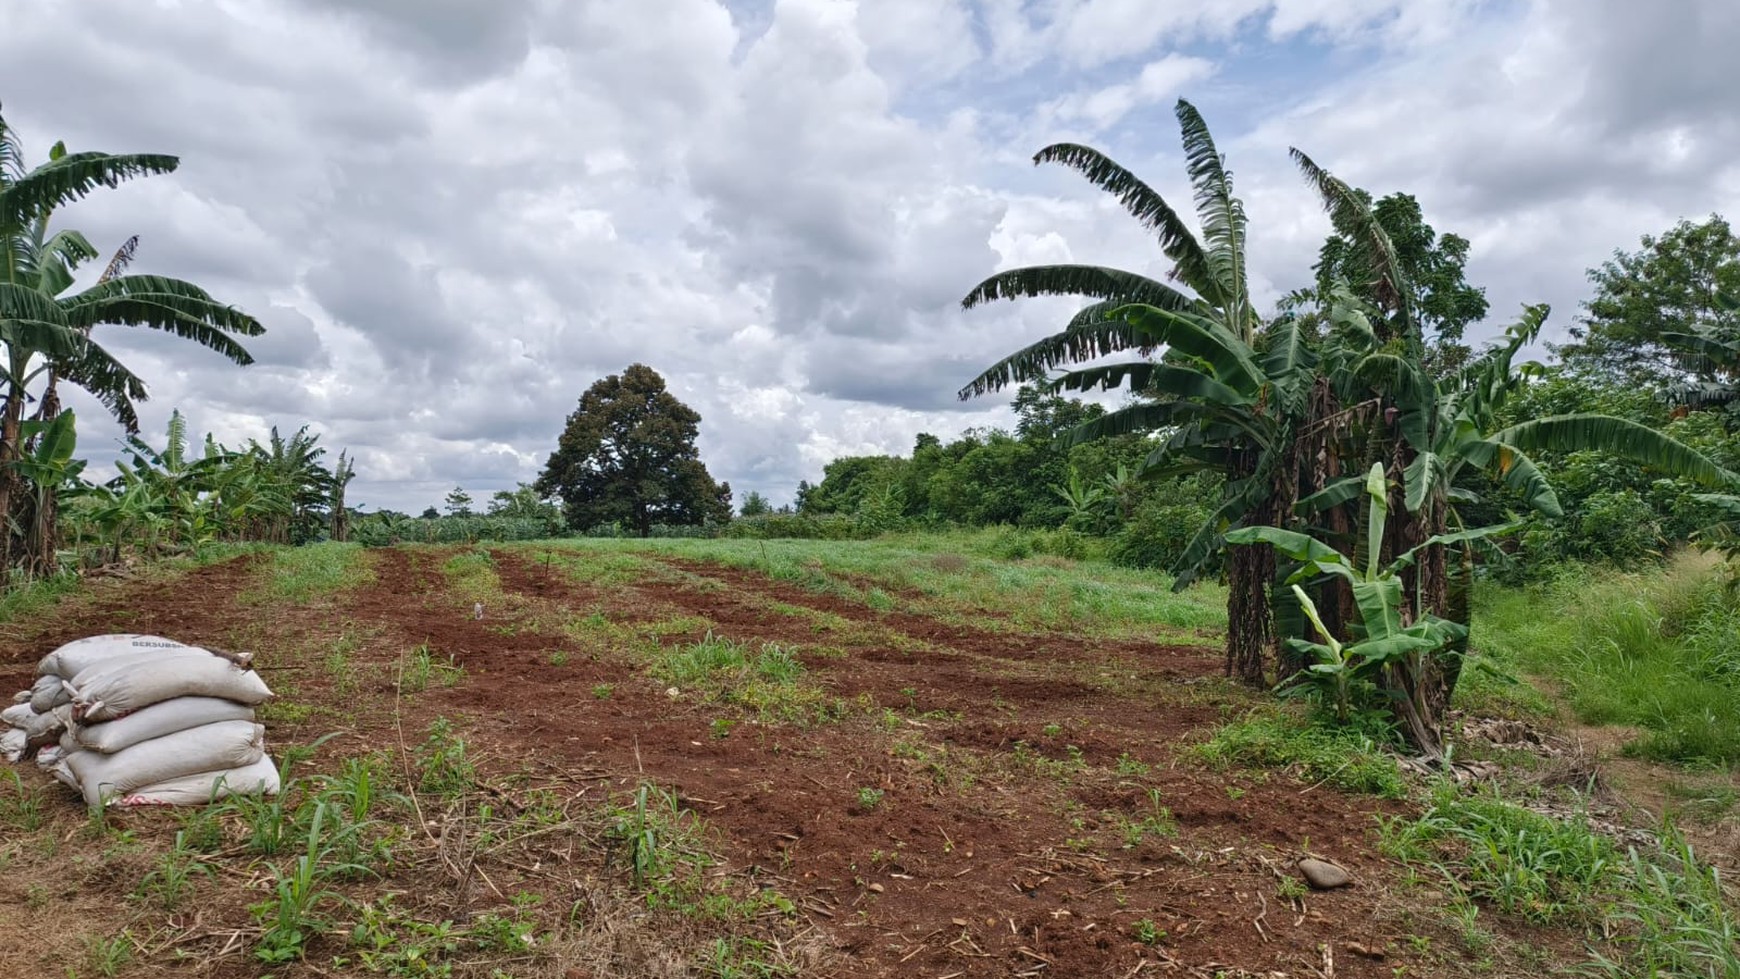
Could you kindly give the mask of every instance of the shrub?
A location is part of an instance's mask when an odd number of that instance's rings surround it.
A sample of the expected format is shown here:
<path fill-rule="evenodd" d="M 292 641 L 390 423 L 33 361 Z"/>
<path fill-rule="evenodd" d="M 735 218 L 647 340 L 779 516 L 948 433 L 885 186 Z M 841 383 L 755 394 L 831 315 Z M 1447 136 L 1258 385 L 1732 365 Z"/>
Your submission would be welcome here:
<path fill-rule="evenodd" d="M 739 539 L 800 539 L 833 540 L 865 539 L 875 534 L 853 517 L 836 514 L 811 515 L 775 513 L 736 519 L 723 529 L 721 536 Z"/>
<path fill-rule="evenodd" d="M 1132 515 L 1131 519 L 1111 540 L 1108 556 L 1113 563 L 1123 566 L 1141 568 L 1168 568 L 1184 550 L 1193 536 L 1208 518 L 1213 509 L 1203 500 L 1187 496 L 1167 497 L 1155 494 L 1143 502 Z"/>

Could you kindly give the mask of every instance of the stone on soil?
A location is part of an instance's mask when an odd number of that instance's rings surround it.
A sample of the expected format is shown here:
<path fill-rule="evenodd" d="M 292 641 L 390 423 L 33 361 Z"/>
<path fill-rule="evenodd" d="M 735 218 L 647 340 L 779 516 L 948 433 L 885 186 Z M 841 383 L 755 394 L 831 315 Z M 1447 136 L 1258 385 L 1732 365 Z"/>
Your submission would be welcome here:
<path fill-rule="evenodd" d="M 1348 871 L 1334 864 L 1319 860 L 1307 858 L 1299 861 L 1297 865 L 1309 885 L 1317 890 L 1328 890 L 1346 886 L 1352 882 L 1352 876 Z"/>

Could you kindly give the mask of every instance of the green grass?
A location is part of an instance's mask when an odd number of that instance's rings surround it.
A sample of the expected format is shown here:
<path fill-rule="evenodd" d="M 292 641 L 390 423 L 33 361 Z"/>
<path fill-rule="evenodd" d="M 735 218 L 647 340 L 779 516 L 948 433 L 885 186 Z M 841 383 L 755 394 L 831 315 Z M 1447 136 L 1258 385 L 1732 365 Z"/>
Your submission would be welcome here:
<path fill-rule="evenodd" d="M 1740 595 L 1726 587 L 1725 572 L 1706 556 L 1686 555 L 1661 568 L 1630 574 L 1572 572 L 1551 583 L 1520 590 L 1485 590 L 1479 596 L 1474 635 L 1475 647 L 1502 667 L 1532 674 L 1561 689 L 1576 715 L 1586 723 L 1632 725 L 1644 730 L 1627 751 L 1654 760 L 1731 766 L 1740 763 Z"/>
<path fill-rule="evenodd" d="M 46 609 L 58 603 L 62 597 L 77 592 L 83 580 L 73 574 L 63 574 L 50 577 L 34 579 L 13 586 L 0 593 L 0 624 L 41 614 Z"/>
<path fill-rule="evenodd" d="M 262 576 L 263 580 L 240 597 L 242 604 L 305 604 L 365 585 L 374 580 L 371 555 L 359 545 L 327 542 L 291 548 L 272 548 L 268 565 Z"/>
<path fill-rule="evenodd" d="M 1216 767 L 1274 768 L 1289 771 L 1303 781 L 1329 784 L 1350 792 L 1366 793 L 1388 798 L 1401 798 L 1407 789 L 1395 761 L 1370 737 L 1354 729 L 1316 722 L 1299 714 L 1275 708 L 1261 708 L 1216 729 L 1210 739 L 1192 749 L 1199 758 Z"/>
<path fill-rule="evenodd" d="M 829 720 L 840 712 L 819 687 L 804 681 L 804 667 L 789 649 L 770 642 L 756 648 L 710 633 L 700 641 L 659 650 L 649 670 L 657 680 L 683 692 L 698 691 L 706 701 L 739 705 L 765 719 L 799 722 Z"/>
<path fill-rule="evenodd" d="M 493 556 L 487 549 L 479 547 L 463 551 L 445 560 L 440 568 L 450 594 L 465 602 L 490 604 L 502 597 L 502 587 Z"/>
<path fill-rule="evenodd" d="M 1558 820 L 1504 800 L 1487 791 L 1468 797 L 1453 783 L 1441 782 L 1434 788 L 1428 809 L 1418 818 L 1380 819 L 1381 849 L 1392 857 L 1436 871 L 1451 895 L 1451 904 L 1472 920 L 1478 904 L 1537 923 L 1581 925 L 1591 936 L 1590 959 L 1577 973 L 1619 977 L 1740 979 L 1740 932 L 1716 871 L 1701 862 L 1673 826 L 1664 827 L 1657 844 L 1622 851 L 1612 840 L 1591 830 L 1584 819 Z M 1608 936 L 1606 945 L 1596 945 L 1594 936 Z"/>
<path fill-rule="evenodd" d="M 748 569 L 880 612 L 917 613 L 995 631 L 1058 631 L 1117 637 L 1165 638 L 1179 642 L 1219 643 L 1218 637 L 1199 637 L 1196 633 L 1224 628 L 1224 590 L 1205 584 L 1175 594 L 1164 574 L 1115 567 L 1102 562 L 1046 557 L 1009 561 L 997 555 L 1004 530 L 993 529 L 890 535 L 867 541 L 661 539 L 657 540 L 567 540 L 510 546 L 536 561 L 548 555 L 571 576 L 595 584 L 632 583 L 659 569 L 648 557 L 667 556 Z"/>

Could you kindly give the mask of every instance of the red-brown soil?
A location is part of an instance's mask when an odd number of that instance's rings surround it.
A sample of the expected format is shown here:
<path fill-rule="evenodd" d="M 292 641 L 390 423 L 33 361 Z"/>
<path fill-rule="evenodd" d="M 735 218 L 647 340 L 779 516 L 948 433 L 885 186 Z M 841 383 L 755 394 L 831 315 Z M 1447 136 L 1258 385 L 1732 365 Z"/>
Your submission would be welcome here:
<path fill-rule="evenodd" d="M 502 589 L 475 618 L 472 603 L 451 593 L 440 569 L 449 551 L 413 548 L 372 552 L 373 583 L 304 609 L 273 608 L 267 622 L 236 599 L 262 566 L 246 558 L 161 580 L 111 583 L 58 611 L 0 633 L 0 689 L 24 686 L 34 659 L 64 640 L 105 631 L 155 632 L 187 641 L 259 647 L 264 677 L 314 712 L 272 725 L 270 741 L 288 745 L 340 730 L 323 759 L 417 738 L 435 716 L 449 716 L 494 773 L 583 778 L 602 794 L 646 781 L 671 789 L 710 826 L 726 865 L 790 896 L 830 948 L 822 973 L 854 977 L 1253 975 L 1377 977 L 1462 974 L 1441 951 L 1426 960 L 1408 935 L 1440 935 L 1431 915 L 1407 914 L 1396 867 L 1374 851 L 1374 816 L 1400 807 L 1275 775 L 1209 771 L 1184 751 L 1223 718 L 1254 702 L 1217 678 L 1219 657 L 1199 647 L 980 631 L 900 610 L 881 612 L 749 571 L 648 556 L 647 574 L 630 584 L 590 585 L 515 550 L 493 551 Z M 686 690 L 673 696 L 644 671 L 652 634 L 669 646 L 710 632 L 758 647 L 772 641 L 798 650 L 808 679 L 840 703 L 839 718 L 806 724 L 764 721 Z M 1279 881 L 1306 852 L 1340 862 L 1357 878 L 1349 889 L 1287 900 Z M 396 696 L 402 658 L 420 643 L 466 670 L 459 684 Z M 343 636 L 364 682 L 340 692 L 321 661 Z M 595 612 L 631 641 L 618 649 L 572 628 Z M 1170 812 L 1177 834 L 1125 835 L 1159 806 Z M 520 881 L 492 880 L 505 892 L 562 875 L 556 864 Z M 256 964 L 234 953 L 217 974 L 257 975 Z M 707 624 L 660 634 L 658 624 L 681 616 Z M 1145 920 L 1165 935 L 1152 945 L 1133 937 Z M 31 960 L 0 952 L 0 973 Z M 773 603 L 824 614 L 813 618 L 774 609 Z"/>

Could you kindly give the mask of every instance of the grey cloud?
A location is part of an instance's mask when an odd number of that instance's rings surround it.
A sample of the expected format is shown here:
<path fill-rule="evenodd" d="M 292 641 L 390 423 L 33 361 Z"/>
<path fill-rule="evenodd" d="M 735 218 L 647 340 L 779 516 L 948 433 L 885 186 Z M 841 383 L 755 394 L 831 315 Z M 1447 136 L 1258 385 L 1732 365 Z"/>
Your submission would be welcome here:
<path fill-rule="evenodd" d="M 531 46 L 530 33 L 538 4 L 520 0 L 295 0 L 299 5 L 326 16 L 340 17 L 355 22 L 372 36 L 408 54 L 417 61 L 422 79 L 441 86 L 459 85 L 505 70 L 523 59 Z"/>

